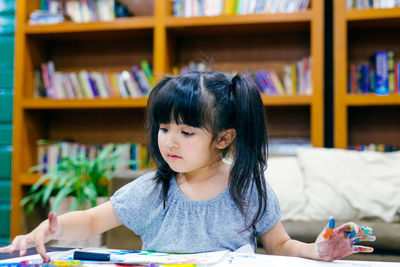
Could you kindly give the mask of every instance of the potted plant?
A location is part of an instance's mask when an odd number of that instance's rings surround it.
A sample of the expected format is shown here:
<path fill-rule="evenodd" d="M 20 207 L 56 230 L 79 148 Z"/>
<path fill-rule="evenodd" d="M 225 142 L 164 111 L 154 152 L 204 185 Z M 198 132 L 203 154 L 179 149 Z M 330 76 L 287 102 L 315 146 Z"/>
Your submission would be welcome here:
<path fill-rule="evenodd" d="M 63 158 L 55 165 L 50 166 L 40 165 L 35 166 L 30 169 L 31 172 L 43 170 L 47 170 L 30 189 L 27 196 L 21 201 L 21 205 L 25 207 L 26 214 L 30 214 L 39 202 L 43 207 L 47 205 L 51 196 L 55 196 L 50 205 L 51 211 L 57 211 L 62 201 L 68 197 L 72 197 L 72 201 L 70 205 L 70 210 L 85 209 L 88 201 L 92 207 L 97 205 L 97 201 L 98 197 L 108 197 L 108 188 L 109 182 L 112 176 L 119 168 L 136 163 L 136 161 L 130 160 L 122 160 L 121 156 L 129 147 L 128 143 L 123 145 L 111 145 L 107 146 L 93 159 L 89 159 L 84 151 L 81 151 L 77 157 L 68 156 Z"/>

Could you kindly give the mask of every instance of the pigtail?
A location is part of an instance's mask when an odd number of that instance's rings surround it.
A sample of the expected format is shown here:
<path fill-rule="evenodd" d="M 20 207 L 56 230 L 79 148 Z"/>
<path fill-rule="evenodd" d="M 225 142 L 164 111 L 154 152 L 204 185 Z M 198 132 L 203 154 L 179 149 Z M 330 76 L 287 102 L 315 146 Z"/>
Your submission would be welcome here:
<path fill-rule="evenodd" d="M 247 215 L 245 211 L 248 204 L 249 199 L 246 199 L 249 190 L 256 189 L 258 194 L 258 207 L 257 212 L 251 223 L 246 229 L 253 227 L 261 218 L 266 209 L 266 184 L 264 176 L 264 171 L 266 166 L 267 152 L 267 140 L 266 136 L 267 132 L 265 120 L 264 109 L 260 94 L 254 84 L 240 75 L 233 76 L 230 88 L 234 97 L 234 103 L 236 119 L 234 127 L 237 133 L 235 146 L 235 150 L 231 173 L 230 188 L 230 193 L 234 201 L 243 215 Z"/>

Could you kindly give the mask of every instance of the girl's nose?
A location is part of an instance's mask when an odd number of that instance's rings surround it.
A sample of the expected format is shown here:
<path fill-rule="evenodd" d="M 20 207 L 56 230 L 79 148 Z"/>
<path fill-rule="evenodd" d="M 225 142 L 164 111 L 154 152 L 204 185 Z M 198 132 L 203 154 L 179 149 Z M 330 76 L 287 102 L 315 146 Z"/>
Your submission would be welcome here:
<path fill-rule="evenodd" d="M 166 144 L 168 148 L 173 148 L 177 147 L 177 144 L 176 139 L 173 134 L 169 134 L 166 140 Z"/>

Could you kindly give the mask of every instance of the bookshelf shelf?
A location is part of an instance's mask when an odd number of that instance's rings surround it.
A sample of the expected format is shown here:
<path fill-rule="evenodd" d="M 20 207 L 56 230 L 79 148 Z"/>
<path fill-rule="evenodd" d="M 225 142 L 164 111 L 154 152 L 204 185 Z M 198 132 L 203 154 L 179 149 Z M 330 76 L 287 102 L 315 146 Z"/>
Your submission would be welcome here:
<path fill-rule="evenodd" d="M 20 178 L 21 184 L 26 185 L 32 185 L 38 180 L 40 176 L 36 174 L 28 173 L 24 173 L 26 174 L 21 174 Z"/>
<path fill-rule="evenodd" d="M 147 97 L 126 99 L 121 98 L 107 99 L 62 100 L 40 99 L 30 99 L 24 100 L 22 105 L 26 109 L 86 109 L 97 108 L 101 109 L 106 108 L 145 108 L 147 103 Z M 312 96 L 304 95 L 290 95 L 292 96 L 284 95 L 282 96 L 278 95 L 262 95 L 262 98 L 264 105 L 271 106 L 285 106 L 308 105 L 312 104 Z"/>
<path fill-rule="evenodd" d="M 25 33 L 29 35 L 44 34 L 67 33 L 71 33 L 103 31 L 118 31 L 123 30 L 123 31 L 139 29 L 150 29 L 154 28 L 155 22 L 154 17 L 136 17 L 132 18 L 118 18 L 113 21 L 109 22 L 97 22 L 81 23 L 65 22 L 57 24 L 45 25 L 25 25 Z"/>
<path fill-rule="evenodd" d="M 346 101 L 345 101 L 348 106 L 375 106 L 396 105 L 400 105 L 400 94 L 386 95 L 379 95 L 372 94 L 368 95 L 347 95 L 346 97 Z"/>
<path fill-rule="evenodd" d="M 228 26 L 232 25 L 251 24 L 281 23 L 290 24 L 288 23 L 308 22 L 312 20 L 312 13 L 309 9 L 304 11 L 296 12 L 292 13 L 270 14 L 239 15 L 224 15 L 212 17 L 202 17 L 184 18 L 169 16 L 166 20 L 166 26 L 171 28 L 176 27 L 208 26 L 206 25 L 217 26 L 225 25 Z"/>
<path fill-rule="evenodd" d="M 350 146 L 367 145 L 371 143 L 393 145 L 399 145 L 400 135 L 399 113 L 400 109 L 400 94 L 381 95 L 371 94 L 347 94 L 347 77 L 350 64 L 364 62 L 375 52 L 381 50 L 393 50 L 396 59 L 400 53 L 400 44 L 398 34 L 400 27 L 400 8 L 382 9 L 346 10 L 346 0 L 334 1 L 334 100 L 334 135 L 336 148 L 346 148 Z"/>
<path fill-rule="evenodd" d="M 269 106 L 304 106 L 311 105 L 313 100 L 312 96 L 304 95 L 290 95 L 292 96 L 284 95 L 283 96 L 277 95 L 262 95 L 262 98 L 264 105 Z"/>
<path fill-rule="evenodd" d="M 354 21 L 372 20 L 381 19 L 386 19 L 384 20 L 395 18 L 399 18 L 400 16 L 400 9 L 398 6 L 397 8 L 385 9 L 367 9 L 359 10 L 355 9 L 347 10 L 346 13 L 346 18 L 349 22 Z"/>
<path fill-rule="evenodd" d="M 101 99 L 90 99 L 68 100 L 62 100 L 40 99 L 28 99 L 23 101 L 22 106 L 26 109 L 94 109 L 117 108 L 145 108 L 147 103 L 147 98 L 143 97 L 144 98 L 135 98 L 125 99 L 121 98 Z"/>
<path fill-rule="evenodd" d="M 34 75 L 43 62 L 53 61 L 58 72 L 78 72 L 82 70 L 104 72 L 117 72 L 130 69 L 144 59 L 152 63 L 154 76 L 159 80 L 166 74 L 173 73 L 173 68 L 206 58 L 215 59 L 214 69 L 222 71 L 238 71 L 268 69 L 273 69 L 282 77 L 282 70 L 284 65 L 295 63 L 305 57 L 312 56 L 312 95 L 284 95 L 270 96 L 264 95 L 262 99 L 267 113 L 267 121 L 271 137 L 300 137 L 309 139 L 312 144 L 317 147 L 323 146 L 323 107 L 324 3 L 319 0 L 311 0 L 311 9 L 300 12 L 281 14 L 246 15 L 186 18 L 172 17 L 172 2 L 165 0 L 154 0 L 154 16 L 117 19 L 110 22 L 96 22 L 77 24 L 67 22 L 54 25 L 27 25 L 29 14 L 39 8 L 40 0 L 17 0 L 16 57 L 15 79 L 12 183 L 11 237 L 21 234 L 20 223 L 22 215 L 19 203 L 25 191 L 24 187 L 34 183 L 38 176 L 28 172 L 29 168 L 37 163 L 37 140 L 42 139 L 58 140 L 71 139 L 79 143 L 136 142 L 145 143 L 144 114 L 147 98 L 129 99 L 118 98 L 62 100 L 35 99 Z"/>

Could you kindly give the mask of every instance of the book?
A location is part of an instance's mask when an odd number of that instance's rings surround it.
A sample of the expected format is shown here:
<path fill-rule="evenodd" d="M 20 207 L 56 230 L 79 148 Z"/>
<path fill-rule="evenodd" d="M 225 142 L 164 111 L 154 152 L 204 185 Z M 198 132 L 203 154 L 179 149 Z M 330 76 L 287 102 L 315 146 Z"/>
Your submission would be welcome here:
<path fill-rule="evenodd" d="M 81 12 L 82 22 L 90 22 L 91 20 L 90 16 L 90 12 L 87 0 L 80 0 L 80 8 Z"/>
<path fill-rule="evenodd" d="M 109 73 L 104 77 L 107 77 L 107 79 L 109 83 L 109 85 L 112 90 L 109 91 L 112 91 L 114 96 L 117 97 L 124 97 L 121 93 L 118 83 L 117 79 L 114 73 Z"/>
<path fill-rule="evenodd" d="M 53 13 L 49 11 L 39 10 L 35 10 L 30 14 L 29 19 L 29 23 L 30 25 L 49 24 L 54 24 L 59 23 L 64 21 L 64 17 L 63 14 L 59 13 Z"/>
<path fill-rule="evenodd" d="M 99 97 L 99 92 L 96 84 L 90 74 L 91 73 L 87 73 L 87 77 L 90 87 L 91 90 L 93 94 L 93 98 L 95 98 Z"/>
<path fill-rule="evenodd" d="M 89 84 L 88 72 L 84 70 L 83 70 L 78 73 L 78 77 L 79 83 L 82 89 L 83 97 L 86 98 L 93 99 L 94 97 L 94 96 L 90 83 Z"/>
<path fill-rule="evenodd" d="M 44 86 L 43 81 L 41 69 L 35 71 L 34 76 L 35 86 L 34 84 L 35 91 L 34 93 L 36 98 L 46 97 L 46 90 Z"/>
<path fill-rule="evenodd" d="M 79 77 L 78 77 L 77 73 L 69 73 L 68 75 L 70 79 L 72 86 L 73 86 L 76 97 L 76 98 L 80 99 L 84 98 L 84 93 L 81 85 L 79 81 Z"/>
<path fill-rule="evenodd" d="M 270 70 L 268 73 L 271 80 L 273 84 L 276 89 L 277 93 L 281 94 L 285 94 L 285 91 L 279 78 L 277 74 L 274 70 Z"/>
<path fill-rule="evenodd" d="M 54 84 L 55 98 L 58 99 L 63 99 L 67 98 L 66 92 L 64 88 L 63 76 L 62 73 L 56 72 L 54 74 Z"/>
<path fill-rule="evenodd" d="M 152 70 L 149 64 L 146 60 L 142 60 L 141 63 L 141 67 L 147 78 L 152 88 L 153 86 L 154 88 L 155 84 L 154 77 L 152 71 Z"/>
<path fill-rule="evenodd" d="M 53 99 L 57 98 L 57 94 L 55 86 L 55 66 L 53 61 L 49 61 L 47 64 L 47 69 L 49 85 L 50 98 L 54 98 Z"/>
<path fill-rule="evenodd" d="M 375 66 L 375 93 L 379 95 L 385 95 L 389 93 L 388 80 L 388 55 L 387 51 L 379 51 L 374 54 L 373 59 L 373 63 Z"/>
<path fill-rule="evenodd" d="M 223 14 L 226 15 L 233 15 L 234 13 L 235 4 L 235 0 L 224 0 L 224 9 Z"/>
<path fill-rule="evenodd" d="M 270 91 L 269 84 L 268 86 L 267 82 L 265 78 L 265 74 L 266 75 L 264 70 L 261 70 L 256 72 L 254 78 L 255 76 L 255 81 L 258 86 L 260 93 L 269 93 Z"/>
<path fill-rule="evenodd" d="M 72 21 L 76 23 L 80 23 L 82 22 L 82 18 L 80 8 L 80 2 L 79 2 L 75 0 L 69 0 L 65 2 L 65 10 L 66 14 L 70 17 Z"/>
<path fill-rule="evenodd" d="M 137 89 L 139 89 L 141 95 L 148 95 L 149 91 L 150 91 L 147 84 L 146 83 L 145 77 L 142 76 L 141 71 L 138 66 L 134 66 L 131 70 L 132 79 L 136 80 L 137 84 Z"/>
<path fill-rule="evenodd" d="M 364 64 L 359 65 L 359 73 L 358 87 L 360 92 L 363 93 L 369 93 L 369 65 L 368 63 L 364 63 Z"/>
<path fill-rule="evenodd" d="M 140 97 L 141 95 L 140 90 L 138 87 L 140 86 L 132 79 L 134 78 L 130 76 L 132 75 L 127 71 L 122 71 L 121 75 L 120 75 L 122 80 L 123 80 L 124 87 L 126 88 L 127 92 L 129 92 L 130 97 Z"/>
<path fill-rule="evenodd" d="M 294 91 L 292 79 L 291 66 L 289 65 L 285 65 L 283 69 L 283 81 L 285 89 L 285 93 L 289 95 L 293 95 L 295 90 Z"/>
<path fill-rule="evenodd" d="M 388 67 L 387 65 L 388 71 L 388 85 L 389 93 L 395 93 L 395 84 L 394 67 L 394 63 L 395 65 L 394 58 L 394 52 L 392 51 L 387 51 L 387 61 Z"/>
<path fill-rule="evenodd" d="M 399 61 L 395 63 L 394 69 L 395 85 L 395 92 L 400 93 L 400 75 L 399 77 L 400 73 L 400 61 Z"/>
<path fill-rule="evenodd" d="M 133 95 L 130 95 L 130 93 L 128 89 L 125 84 L 123 74 L 117 73 L 110 74 L 115 77 L 115 80 L 117 84 L 116 88 L 118 88 L 120 92 L 120 94 L 123 98 L 134 97 Z"/>
<path fill-rule="evenodd" d="M 97 72 L 91 72 L 91 75 L 95 83 L 99 93 L 99 97 L 102 98 L 110 98 L 109 91 L 101 73 Z"/>
<path fill-rule="evenodd" d="M 70 81 L 70 76 L 68 74 L 64 73 L 63 76 L 63 81 L 66 92 L 67 98 L 72 99 L 73 99 L 77 98 L 76 93 L 72 84 L 71 79 Z"/>
<path fill-rule="evenodd" d="M 107 90 L 108 88 L 108 93 L 110 97 L 115 97 L 119 96 L 116 91 L 116 90 L 111 82 L 110 75 L 111 74 L 105 73 L 103 74 L 102 74 L 104 82 L 105 82 L 106 86 Z"/>
<path fill-rule="evenodd" d="M 355 94 L 359 93 L 358 92 L 358 88 L 357 79 L 358 81 L 357 74 L 357 65 L 352 63 L 350 65 L 350 89 L 350 93 Z"/>

